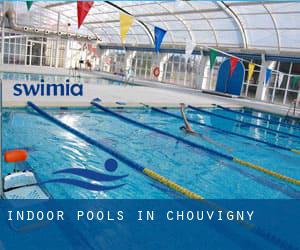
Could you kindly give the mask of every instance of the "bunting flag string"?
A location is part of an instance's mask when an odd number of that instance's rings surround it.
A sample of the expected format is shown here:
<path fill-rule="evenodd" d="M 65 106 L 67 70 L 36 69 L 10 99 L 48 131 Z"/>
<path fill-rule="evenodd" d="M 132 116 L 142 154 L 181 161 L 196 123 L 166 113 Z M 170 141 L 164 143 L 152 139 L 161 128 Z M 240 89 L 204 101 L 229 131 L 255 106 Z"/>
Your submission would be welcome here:
<path fill-rule="evenodd" d="M 167 31 L 163 29 L 156 26 L 154 27 L 155 43 L 155 51 L 158 53 L 160 50 L 161 44 Z"/>
<path fill-rule="evenodd" d="M 254 71 L 255 68 L 255 64 L 253 63 L 249 63 L 248 68 L 248 73 L 247 82 L 249 82 L 252 78 Z"/>
<path fill-rule="evenodd" d="M 126 39 L 127 34 L 130 28 L 134 21 L 134 17 L 123 13 L 120 13 L 120 35 L 122 43 L 123 45 Z"/>
<path fill-rule="evenodd" d="M 293 76 L 291 79 L 291 88 L 296 89 L 298 85 L 298 82 L 300 78 L 300 76 Z"/>
<path fill-rule="evenodd" d="M 88 13 L 92 6 L 94 2 L 92 1 L 77 1 L 77 9 L 78 25 L 78 29 L 79 29 Z"/>
<path fill-rule="evenodd" d="M 26 1 L 27 8 L 28 12 L 31 8 L 33 4 L 33 1 Z"/>
<path fill-rule="evenodd" d="M 216 51 L 212 49 L 210 51 L 210 56 L 209 54 L 210 60 L 210 69 L 212 70 L 213 67 L 215 63 L 217 55 L 218 54 L 217 51 Z"/>
<path fill-rule="evenodd" d="M 284 76 L 284 74 L 280 72 L 278 76 L 278 85 L 277 83 L 278 88 L 280 88 L 282 84 Z"/>
<path fill-rule="evenodd" d="M 210 55 L 209 53 L 210 61 L 210 69 L 212 69 L 215 63 L 218 53 L 220 53 L 230 57 L 230 77 L 234 71 L 238 61 L 244 61 L 249 63 L 248 70 L 248 75 L 247 80 L 250 81 L 253 75 L 255 66 L 262 67 L 264 66 L 250 62 L 245 59 L 237 57 L 223 51 L 206 46 L 204 46 L 210 50 Z M 128 32 L 136 17 L 121 13 L 120 14 L 120 34 L 122 43 L 124 43 Z M 92 6 L 94 1 L 78 1 L 77 2 L 78 29 L 80 27 Z M 158 54 L 162 43 L 167 31 L 159 27 L 153 25 L 154 27 L 155 50 Z M 277 70 L 268 69 L 266 70 L 266 74 L 264 84 L 267 85 L 273 70 L 274 71 L 279 73 L 278 84 L 279 88 L 283 80 L 285 74 Z M 197 44 L 193 41 L 186 40 L 186 49 L 185 53 L 186 61 L 190 55 L 191 55 Z M 292 78 L 293 86 L 296 86 L 298 84 L 298 80 L 300 80 L 300 75 L 293 75 Z M 29 11 L 34 1 L 26 1 L 27 7 Z"/>
<path fill-rule="evenodd" d="M 235 69 L 237 64 L 239 61 L 239 59 L 235 57 L 231 57 L 230 60 L 230 75 L 231 77 Z"/>
<path fill-rule="evenodd" d="M 268 68 L 267 67 L 266 72 L 264 84 L 266 87 L 268 85 L 272 72 L 272 70 Z"/>

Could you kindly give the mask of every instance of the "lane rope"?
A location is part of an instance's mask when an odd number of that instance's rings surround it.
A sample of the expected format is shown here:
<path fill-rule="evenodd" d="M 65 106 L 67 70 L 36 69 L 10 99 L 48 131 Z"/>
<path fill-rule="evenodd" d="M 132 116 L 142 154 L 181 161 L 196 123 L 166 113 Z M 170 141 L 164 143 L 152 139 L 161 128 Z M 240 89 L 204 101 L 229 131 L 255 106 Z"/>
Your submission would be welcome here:
<path fill-rule="evenodd" d="M 289 151 L 298 154 L 300 154 L 300 151 L 296 149 L 293 149 L 278 145 L 265 141 L 248 136 L 244 135 L 229 131 L 219 128 L 196 121 L 197 120 L 188 119 L 189 122 L 195 124 L 203 126 L 203 127 L 207 127 L 214 130 L 218 131 L 222 133 L 229 134 L 235 136 L 236 136 L 250 140 L 268 145 L 268 146 L 283 150 Z M 179 115 L 174 114 L 158 108 L 143 104 L 144 105 L 150 108 L 154 111 L 177 118 L 181 120 L 182 120 L 182 117 Z"/>
<path fill-rule="evenodd" d="M 64 129 L 88 143 L 97 147 L 116 158 L 130 167 L 148 177 L 150 177 L 154 180 L 166 186 L 171 189 L 184 195 L 189 198 L 194 199 L 204 199 L 203 197 L 187 189 L 155 172 L 154 171 L 144 167 L 115 150 L 107 146 L 102 143 L 91 138 L 79 131 L 60 121 L 46 112 L 39 108 L 38 106 L 31 102 L 28 102 L 28 106 L 32 108 L 39 114 L 46 119 L 52 122 L 58 126 Z"/>
<path fill-rule="evenodd" d="M 295 179 L 278 173 L 264 168 L 257 165 L 253 164 L 249 162 L 244 161 L 238 158 L 235 158 L 234 156 L 233 161 L 245 166 L 252 168 L 265 173 L 269 175 L 273 176 L 277 178 L 285 181 L 296 185 L 300 185 L 300 180 Z"/>
<path fill-rule="evenodd" d="M 97 108 L 118 118 L 128 123 L 135 125 L 135 126 L 150 130 L 156 132 L 165 136 L 170 137 L 189 146 L 210 152 L 210 153 L 227 159 L 232 160 L 232 156 L 227 155 L 223 153 L 216 151 L 207 147 L 193 142 L 185 139 L 183 138 L 153 127 L 143 123 L 139 122 L 127 117 L 113 111 L 97 103 L 93 102 L 90 103 Z"/>
<path fill-rule="evenodd" d="M 300 181 L 269 170 L 246 161 L 234 157 L 230 155 L 224 154 L 196 143 L 190 141 L 169 133 L 140 122 L 136 121 L 132 119 L 115 112 L 97 103 L 93 102 L 90 103 L 97 108 L 118 118 L 126 122 L 142 128 L 150 130 L 166 136 L 177 140 L 185 144 L 196 148 L 201 149 L 211 154 L 217 155 L 224 158 L 235 162 L 238 163 L 243 166 L 246 166 L 266 174 L 277 178 L 296 185 L 300 185 Z"/>
<path fill-rule="evenodd" d="M 300 129 L 300 127 L 296 125 L 289 124 L 277 122 L 266 118 L 261 117 L 246 113 L 235 110 L 233 110 L 229 108 L 219 105 L 214 105 L 217 107 L 229 112 L 252 118 L 253 118 L 265 121 L 275 125 L 276 124 L 280 126 L 282 126 L 288 128 L 293 128 Z"/>
<path fill-rule="evenodd" d="M 142 166 L 116 151 L 93 139 L 87 136 L 79 131 L 60 121 L 46 112 L 42 110 L 32 102 L 28 102 L 27 104 L 43 117 L 53 123 L 71 133 L 90 144 L 95 146 L 110 154 L 124 163 L 135 170 L 142 173 L 149 177 L 174 190 L 184 195 L 189 198 L 194 199 L 200 200 L 208 205 L 220 209 L 217 205 L 209 201 L 205 200 L 202 196 L 195 193 L 179 185 L 172 181 L 149 169 Z M 253 224 L 246 222 L 237 222 L 245 228 L 270 242 L 276 245 L 287 247 L 293 249 L 294 247 L 284 240 L 278 237 L 267 232 Z"/>
<path fill-rule="evenodd" d="M 212 112 L 201 109 L 190 105 L 187 106 L 192 109 L 200 112 L 203 113 L 221 118 L 244 124 L 254 127 L 259 128 L 266 130 L 271 131 L 275 133 L 285 135 L 283 136 L 288 136 L 298 138 L 300 139 L 300 136 L 285 132 L 276 130 L 274 129 L 269 128 L 259 125 L 242 121 L 225 116 L 218 114 L 216 114 Z"/>

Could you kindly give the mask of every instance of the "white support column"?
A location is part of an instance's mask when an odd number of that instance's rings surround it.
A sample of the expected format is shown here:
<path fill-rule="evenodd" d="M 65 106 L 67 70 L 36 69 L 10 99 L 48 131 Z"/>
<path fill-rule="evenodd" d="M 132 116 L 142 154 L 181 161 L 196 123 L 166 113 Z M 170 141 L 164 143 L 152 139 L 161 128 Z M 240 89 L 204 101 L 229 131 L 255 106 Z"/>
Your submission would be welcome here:
<path fill-rule="evenodd" d="M 158 78 L 159 81 L 163 81 L 165 79 L 164 76 L 165 76 L 164 71 L 164 64 L 167 62 L 168 58 L 168 54 L 166 54 L 161 58 L 160 59 L 159 66 L 160 70 L 160 74 Z"/>
<path fill-rule="evenodd" d="M 4 28 L 5 30 L 5 23 L 3 20 L 2 25 L 2 32 L 1 37 L 2 35 L 1 46 L 1 64 L 5 63 L 4 62 L 4 44 L 5 32 Z"/>
<path fill-rule="evenodd" d="M 208 67 L 207 66 L 209 60 L 209 56 L 205 56 L 203 55 L 200 60 L 199 67 L 199 73 L 197 77 L 197 81 L 196 84 L 198 89 L 207 89 L 209 88 L 210 74 L 210 68 Z"/>
<path fill-rule="evenodd" d="M 300 90 L 298 90 L 297 96 L 296 107 L 299 107 L 300 105 Z"/>
<path fill-rule="evenodd" d="M 270 64 L 270 62 L 266 62 L 265 60 L 265 56 L 263 53 L 261 56 L 262 61 L 261 64 L 262 68 L 261 66 L 260 70 L 258 84 L 255 99 L 260 100 L 265 100 L 265 96 L 267 88 L 264 84 L 266 74 L 266 70 Z"/>
<path fill-rule="evenodd" d="M 56 51 L 55 56 L 56 54 L 55 63 L 55 67 L 58 68 L 59 62 L 59 45 L 60 37 L 58 35 L 60 24 L 60 12 L 58 12 L 57 28 L 56 46 Z"/>

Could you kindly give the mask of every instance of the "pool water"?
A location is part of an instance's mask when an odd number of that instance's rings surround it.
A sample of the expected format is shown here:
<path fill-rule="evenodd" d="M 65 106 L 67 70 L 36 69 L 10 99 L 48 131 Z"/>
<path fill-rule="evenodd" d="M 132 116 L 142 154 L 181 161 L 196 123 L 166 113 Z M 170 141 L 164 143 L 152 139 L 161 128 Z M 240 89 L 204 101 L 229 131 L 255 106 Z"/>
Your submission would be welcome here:
<path fill-rule="evenodd" d="M 74 110 L 44 109 L 51 115 L 63 122 L 148 168 L 208 199 L 233 199 L 242 198 L 261 199 L 300 198 L 300 188 L 207 152 L 187 145 L 152 131 L 133 126 L 95 108 Z M 94 146 L 89 144 L 40 116 L 31 109 L 3 109 L 3 149 L 18 148 L 28 148 L 29 152 L 28 162 L 34 169 L 41 181 L 46 181 L 55 177 L 71 177 L 66 174 L 53 174 L 53 172 L 66 168 L 79 167 L 94 170 L 107 174 L 104 164 L 106 160 L 113 157 Z M 224 133 L 198 125 L 192 124 L 194 130 L 213 140 L 216 145 L 201 138 L 186 134 L 178 128 L 183 125 L 182 120 L 162 114 L 146 108 L 113 109 L 123 115 L 226 154 L 230 154 L 246 161 L 257 164 L 270 170 L 295 178 L 300 179 L 299 165 L 300 161 L 300 155 L 267 146 L 267 145 Z M 65 184 L 49 183 L 44 185 L 54 198 L 98 198 L 102 199 L 121 198 L 182 198 L 178 194 L 160 185 L 124 164 L 118 161 L 118 169 L 111 175 L 129 175 L 121 180 L 114 181 L 114 185 L 125 184 L 122 188 L 106 191 L 96 192 Z M 222 129 L 250 136 L 279 145 L 295 149 L 300 149 L 300 139 L 267 132 L 267 131 L 209 115 L 204 115 L 194 110 L 187 110 L 188 117 Z M 288 132 L 295 135 L 300 135 L 300 129 L 266 123 L 258 119 L 246 117 L 216 108 L 214 109 L 205 109 L 218 114 Z M 8 173 L 13 168 L 5 162 L 3 167 L 4 173 Z M 165 109 L 170 113 L 180 114 L 179 109 Z M 246 113 L 250 110 L 240 110 Z M 103 181 L 102 185 L 109 185 Z M 253 111 L 254 116 L 259 114 Z M 261 112 L 259 115 L 267 116 Z M 274 116 L 274 120 L 279 118 Z"/>

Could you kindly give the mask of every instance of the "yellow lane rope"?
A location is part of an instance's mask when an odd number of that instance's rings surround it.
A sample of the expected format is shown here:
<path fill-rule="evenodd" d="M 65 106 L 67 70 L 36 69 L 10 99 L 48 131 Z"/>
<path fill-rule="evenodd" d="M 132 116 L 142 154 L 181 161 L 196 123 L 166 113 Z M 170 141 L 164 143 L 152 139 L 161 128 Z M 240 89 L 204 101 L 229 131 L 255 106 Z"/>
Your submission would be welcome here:
<path fill-rule="evenodd" d="M 155 180 L 176 191 L 184 195 L 189 198 L 194 199 L 202 200 L 205 199 L 201 196 L 185 188 L 166 178 L 151 170 L 147 168 L 143 168 L 143 173 Z"/>
<path fill-rule="evenodd" d="M 300 154 L 300 150 L 295 149 L 291 149 L 291 152 L 293 152 L 297 154 Z"/>
<path fill-rule="evenodd" d="M 233 158 L 233 161 L 245 166 L 249 167 L 267 174 L 277 178 L 288 182 L 296 185 L 300 185 L 300 180 L 295 179 L 278 173 L 264 168 L 257 165 L 253 164 L 249 162 L 247 162 L 237 158 Z"/>

